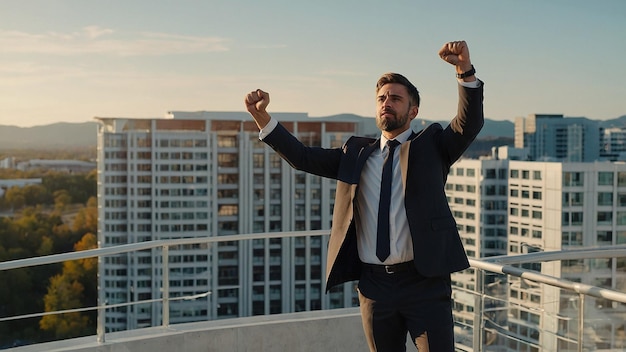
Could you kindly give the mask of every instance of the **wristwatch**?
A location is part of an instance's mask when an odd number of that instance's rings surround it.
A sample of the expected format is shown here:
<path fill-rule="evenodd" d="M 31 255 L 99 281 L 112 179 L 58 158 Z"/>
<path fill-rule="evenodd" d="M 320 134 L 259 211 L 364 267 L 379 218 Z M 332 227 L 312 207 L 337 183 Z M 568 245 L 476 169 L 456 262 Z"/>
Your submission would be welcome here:
<path fill-rule="evenodd" d="M 461 79 L 472 76 L 476 73 L 476 71 L 473 65 L 472 65 L 471 69 L 463 73 L 457 73 L 456 76 L 459 79 Z"/>

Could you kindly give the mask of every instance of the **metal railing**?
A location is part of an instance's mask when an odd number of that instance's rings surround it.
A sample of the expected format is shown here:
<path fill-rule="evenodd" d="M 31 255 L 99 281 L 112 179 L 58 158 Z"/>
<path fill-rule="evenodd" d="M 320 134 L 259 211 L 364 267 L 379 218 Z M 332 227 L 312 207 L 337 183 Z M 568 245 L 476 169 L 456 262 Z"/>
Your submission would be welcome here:
<path fill-rule="evenodd" d="M 482 281 L 483 275 L 487 272 L 506 275 L 565 290 L 577 294 L 579 303 L 577 337 L 576 342 L 578 351 L 583 352 L 585 344 L 584 334 L 585 326 L 585 297 L 589 296 L 626 304 L 626 293 L 572 281 L 513 266 L 513 264 L 518 264 L 544 262 L 569 260 L 626 257 L 626 246 L 613 246 L 605 248 L 593 248 L 548 252 L 538 252 L 514 256 L 493 257 L 481 260 L 470 259 L 471 268 L 480 269 L 477 282 Z M 483 332 L 485 327 L 484 310 L 485 298 L 498 299 L 484 293 L 485 284 L 478 284 L 479 289 L 476 311 L 478 329 L 474 329 L 474 351 L 481 351 Z"/>
<path fill-rule="evenodd" d="M 480 260 L 470 258 L 470 264 L 473 269 L 477 269 L 476 291 L 471 292 L 475 297 L 472 346 L 472 351 L 483 351 L 486 325 L 486 313 L 490 312 L 490 308 L 485 307 L 485 301 L 501 299 L 488 294 L 485 290 L 484 278 L 487 273 L 522 279 L 530 282 L 564 290 L 578 296 L 580 307 L 578 314 L 578 328 L 576 342 L 578 351 L 584 351 L 584 337 L 585 309 L 583 309 L 586 296 L 604 299 L 626 305 L 626 293 L 571 281 L 514 266 L 519 264 L 577 259 L 612 258 L 626 258 L 626 246 L 613 246 L 608 247 L 552 252 L 542 252 L 513 256 L 492 257 Z M 0 322 L 37 317 L 42 317 L 46 315 L 98 310 L 96 338 L 99 343 L 105 343 L 105 323 L 106 309 L 155 302 L 162 302 L 162 326 L 170 326 L 169 305 L 171 301 L 193 299 L 204 297 L 211 292 L 179 297 L 169 297 L 169 249 L 174 246 L 218 243 L 225 241 L 239 241 L 261 239 L 319 236 L 328 236 L 328 230 L 314 231 L 280 232 L 244 234 L 214 237 L 161 240 L 115 246 L 82 251 L 0 262 L 0 271 L 57 263 L 72 260 L 85 259 L 97 257 L 100 265 L 103 257 L 158 248 L 162 249 L 162 298 L 107 305 L 100 295 L 97 307 L 87 307 L 60 311 L 29 314 L 0 318 Z M 511 337 L 523 341 L 523 338 Z M 509 309 L 501 307 L 497 309 Z"/>

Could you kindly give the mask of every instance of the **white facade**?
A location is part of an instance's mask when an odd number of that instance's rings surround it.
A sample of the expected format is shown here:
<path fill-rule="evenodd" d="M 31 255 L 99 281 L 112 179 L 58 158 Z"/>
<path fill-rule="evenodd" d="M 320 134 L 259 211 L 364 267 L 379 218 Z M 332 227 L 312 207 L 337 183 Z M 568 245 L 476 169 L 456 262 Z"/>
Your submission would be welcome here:
<path fill-rule="evenodd" d="M 450 206 L 456 221 L 459 232 L 469 258 L 481 258 L 504 255 L 507 253 L 508 175 L 508 160 L 501 160 L 494 158 L 462 159 L 453 165 L 448 176 L 446 187 L 446 192 Z M 451 275 L 453 286 L 454 314 L 457 325 L 457 336 L 461 338 L 457 343 L 463 345 L 462 337 L 467 330 L 462 328 L 473 327 L 476 301 L 473 293 L 483 285 L 482 281 L 475 270 L 471 268 Z M 492 275 L 484 278 L 484 284 L 489 285 L 504 280 L 500 276 Z M 467 340 L 467 348 L 471 347 L 472 335 Z"/>
<path fill-rule="evenodd" d="M 99 217 L 98 238 L 102 247 L 160 239 L 230 235 L 251 233 L 330 229 L 335 182 L 294 170 L 258 138 L 258 129 L 247 113 L 223 112 L 172 112 L 167 119 L 98 118 L 98 189 Z M 319 237 L 305 240 L 301 238 L 252 241 L 173 249 L 169 252 L 170 274 L 170 293 L 171 297 L 210 293 L 206 297 L 190 301 L 171 301 L 170 319 L 172 323 L 355 306 L 358 300 L 354 288 L 349 283 L 324 295 L 326 240 Z M 102 299 L 112 304 L 161 298 L 161 251 L 145 251 L 126 256 L 107 257 L 101 267 Z M 330 119 L 310 119 L 304 114 L 272 114 L 306 144 L 338 148 L 351 135 L 364 133 L 373 120 L 360 118 Z M 161 324 L 160 302 L 119 309 L 107 314 L 106 329 L 114 331 Z"/>
<path fill-rule="evenodd" d="M 505 194 L 504 198 L 507 205 L 504 222 L 496 220 L 496 228 L 506 233 L 508 240 L 503 254 L 515 255 L 537 251 L 554 251 L 599 246 L 626 244 L 626 164 L 605 162 L 575 163 L 487 160 L 460 160 L 452 169 L 448 180 L 447 191 L 468 254 L 477 258 L 496 255 L 496 251 L 486 252 L 484 246 L 491 241 L 484 231 L 495 222 L 485 209 L 487 194 Z M 541 341 L 540 345 L 552 350 L 568 350 L 574 347 L 558 335 L 576 337 L 577 329 L 578 297 L 561 293 L 559 289 L 530 284 L 524 279 L 510 279 L 504 287 L 510 307 L 505 317 L 494 314 L 492 320 L 512 332 L 524 341 Z M 585 260 L 581 259 L 572 261 L 522 264 L 524 268 L 533 269 L 552 276 L 596 286 L 626 291 L 626 260 L 607 259 Z M 585 303 L 585 313 L 591 326 L 585 328 L 587 347 L 597 349 L 625 346 L 626 340 L 624 336 L 626 308 L 617 306 L 605 300 L 589 298 Z M 457 293 L 455 317 L 471 326 L 469 311 L 473 311 L 474 298 Z M 461 202 L 463 188 L 467 190 L 473 179 L 476 184 L 471 189 L 482 189 L 477 195 L 481 207 L 467 206 L 467 200 Z M 472 288 L 477 277 L 462 273 L 452 276 L 458 287 Z M 509 350 L 517 352 L 524 344 L 509 340 L 500 342 Z M 468 170 L 483 170 L 482 177 L 467 177 Z M 475 212 L 471 219 L 480 218 L 480 224 L 467 220 L 467 212 Z M 493 278 L 485 278 L 486 287 L 496 287 Z M 505 182 L 500 182 L 503 173 Z M 522 304 L 529 308 L 519 308 Z"/>

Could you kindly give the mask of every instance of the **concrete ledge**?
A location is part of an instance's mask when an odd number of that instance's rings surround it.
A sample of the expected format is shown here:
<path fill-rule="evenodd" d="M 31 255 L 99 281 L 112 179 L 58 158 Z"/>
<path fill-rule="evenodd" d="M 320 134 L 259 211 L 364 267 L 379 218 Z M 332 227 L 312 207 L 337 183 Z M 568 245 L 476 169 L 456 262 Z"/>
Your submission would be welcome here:
<path fill-rule="evenodd" d="M 358 307 L 341 309 L 239 318 L 172 325 L 166 328 L 162 327 L 147 328 L 106 334 L 104 343 L 98 344 L 96 336 L 92 336 L 21 347 L 5 350 L 19 352 L 43 351 L 50 352 L 64 351 L 83 352 L 166 352 L 226 351 L 231 352 L 254 351 L 300 351 L 304 352 L 333 351 L 364 351 L 368 350 L 363 334 L 360 315 Z"/>

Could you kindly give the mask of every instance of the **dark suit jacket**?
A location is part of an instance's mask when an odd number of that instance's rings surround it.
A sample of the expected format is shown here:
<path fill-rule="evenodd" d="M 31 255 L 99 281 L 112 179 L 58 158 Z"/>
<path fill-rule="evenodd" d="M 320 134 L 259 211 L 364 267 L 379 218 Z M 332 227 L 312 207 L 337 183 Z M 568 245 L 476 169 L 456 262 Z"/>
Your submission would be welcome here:
<path fill-rule="evenodd" d="M 448 204 L 444 187 L 450 167 L 463 153 L 479 133 L 483 125 L 483 84 L 478 88 L 465 88 L 459 84 L 459 99 L 457 115 L 445 129 L 439 124 L 435 123 L 412 135 L 409 141 L 401 145 L 400 158 L 403 185 L 405 192 L 405 207 L 413 243 L 415 265 L 419 273 L 427 277 L 440 276 L 466 269 L 469 265 L 456 225 Z M 325 177 L 336 179 L 337 185 L 331 232 L 328 250 L 326 275 L 327 281 L 326 290 L 345 282 L 359 279 L 362 267 L 357 250 L 355 225 L 353 215 L 355 197 L 362 169 L 366 160 L 379 144 L 379 140 L 361 137 L 351 137 L 341 148 L 329 149 L 305 146 L 280 124 L 263 140 L 294 168 Z"/>

